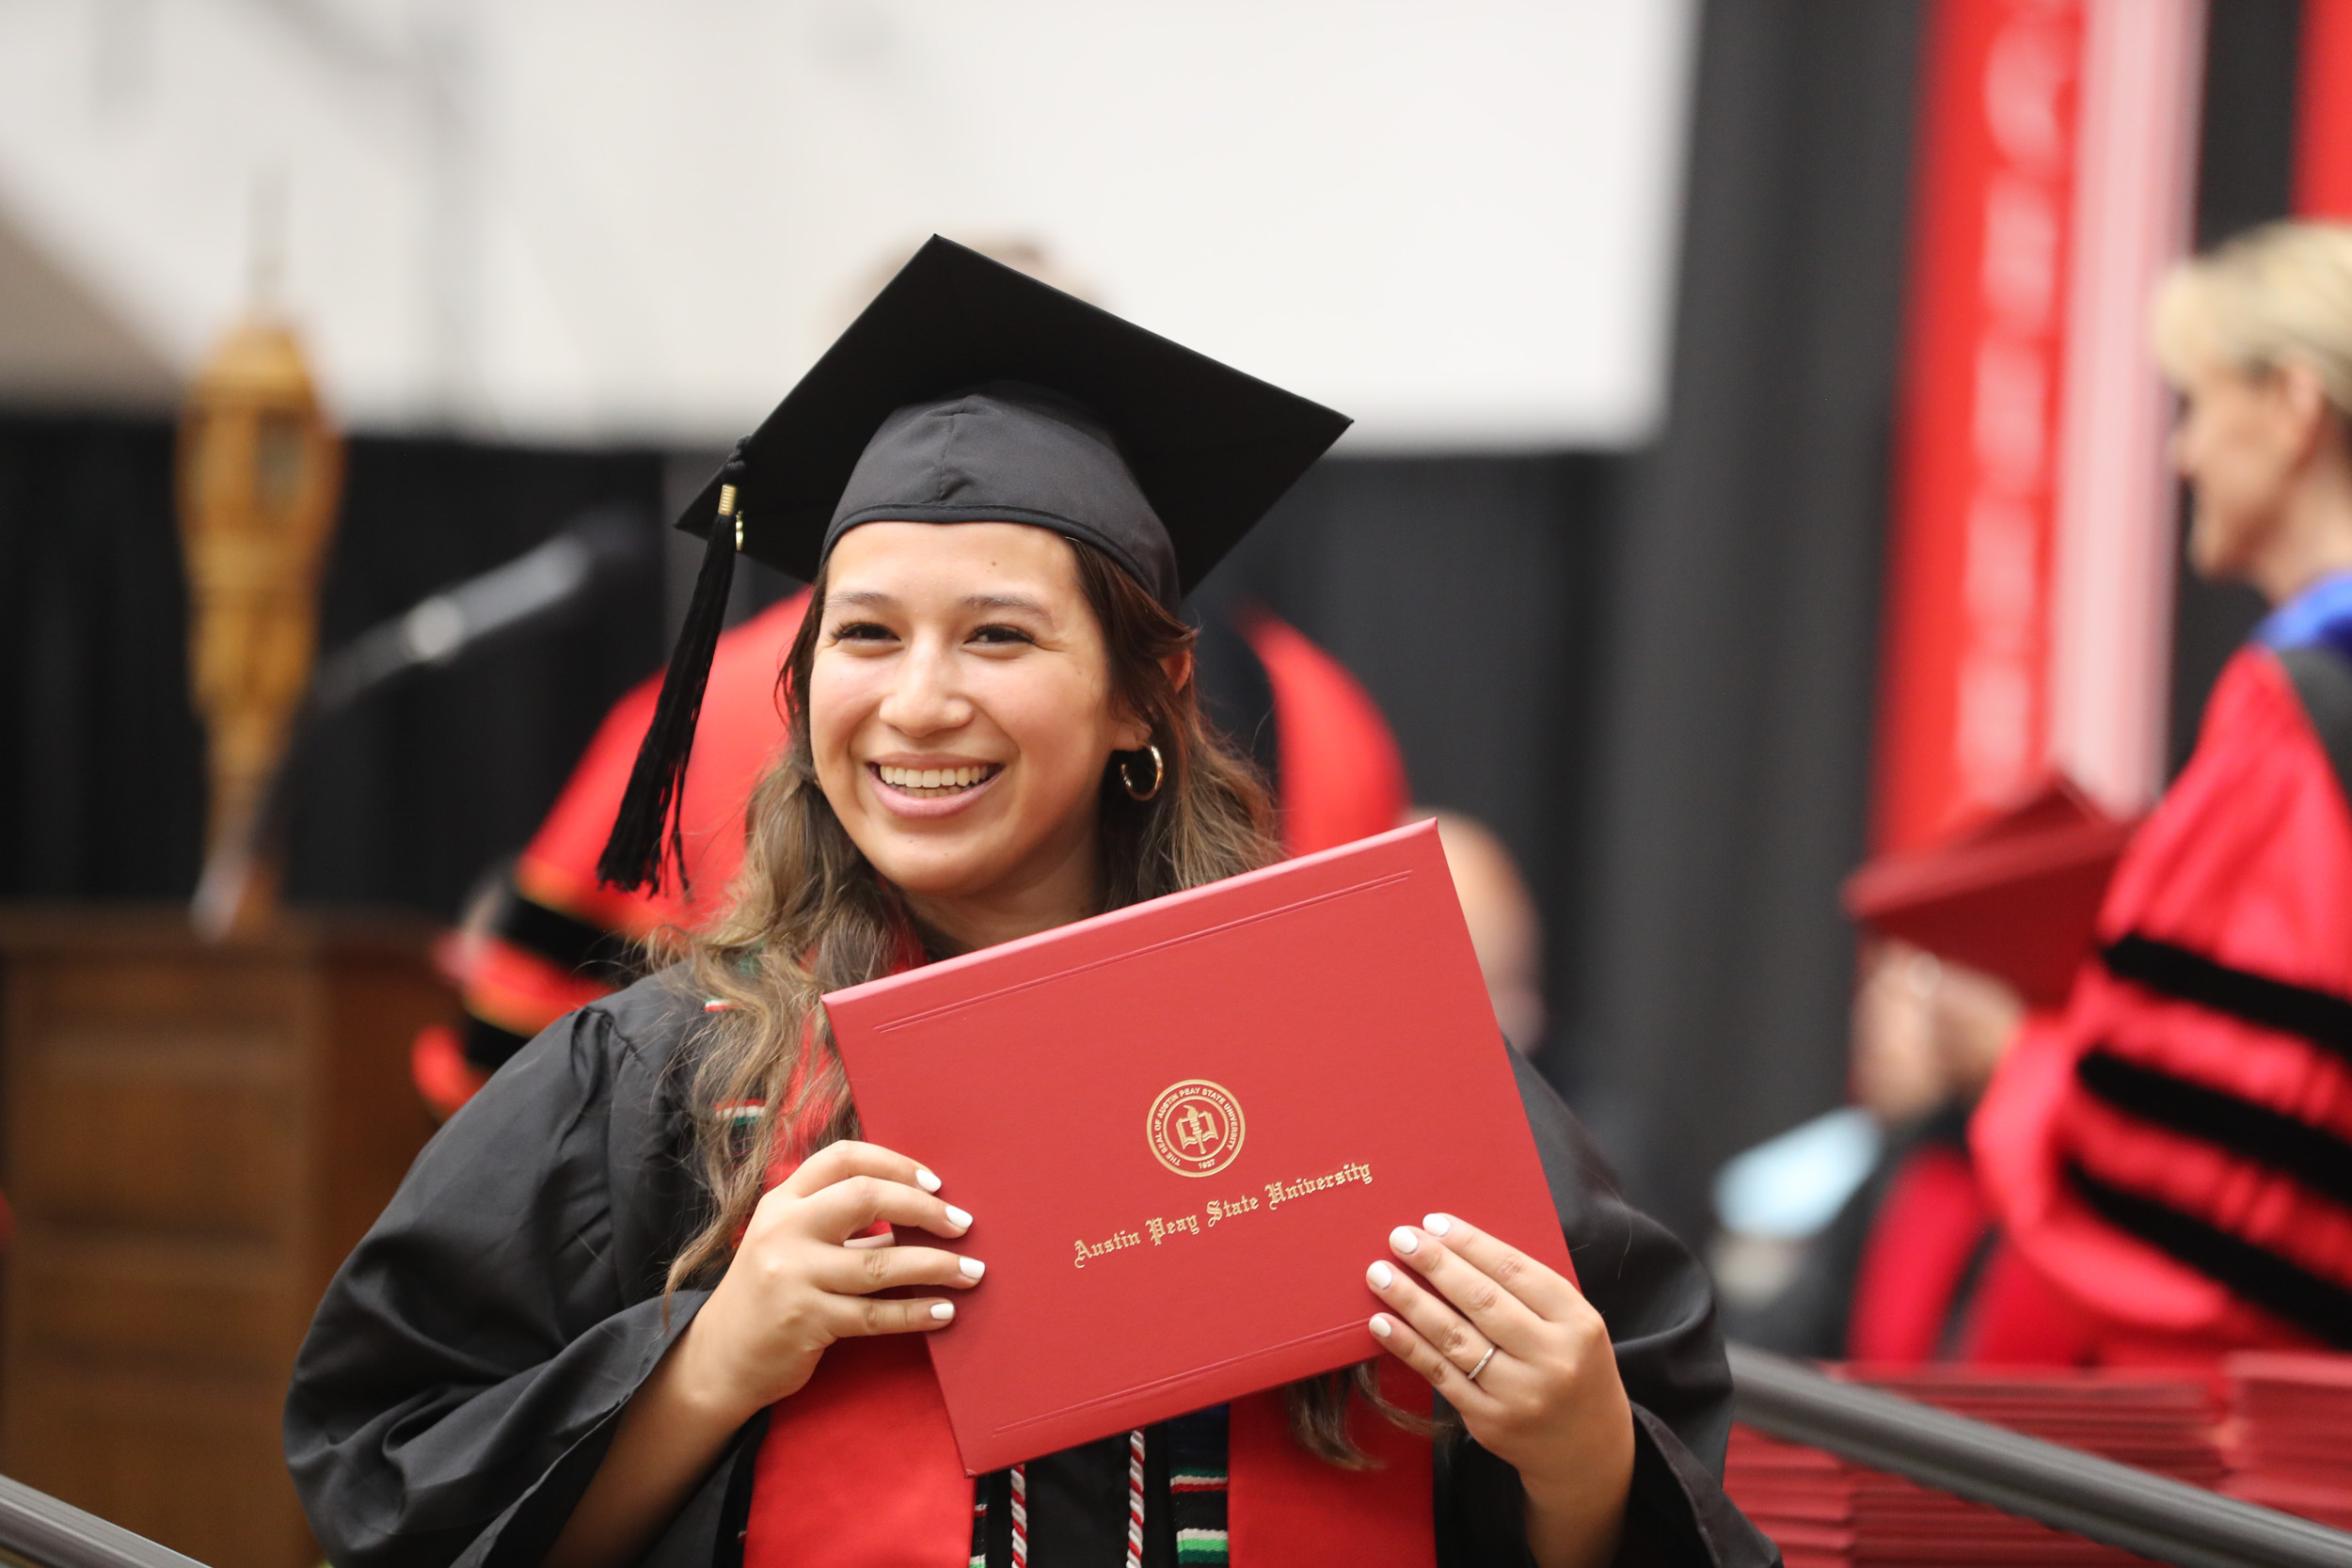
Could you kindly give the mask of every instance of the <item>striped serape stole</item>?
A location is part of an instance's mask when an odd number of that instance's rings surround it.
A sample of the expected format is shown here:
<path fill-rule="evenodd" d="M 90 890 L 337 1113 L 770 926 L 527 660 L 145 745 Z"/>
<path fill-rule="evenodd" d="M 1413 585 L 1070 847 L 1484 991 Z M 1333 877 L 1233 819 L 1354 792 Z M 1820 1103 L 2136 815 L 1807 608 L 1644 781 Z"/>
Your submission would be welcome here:
<path fill-rule="evenodd" d="M 992 1568 L 989 1540 L 991 1516 L 1009 1513 L 1009 1568 L 1027 1568 L 1026 1466 L 1018 1465 L 975 1478 L 970 1568 Z M 995 1568 L 1003 1568 L 1003 1558 L 995 1559 Z"/>
<path fill-rule="evenodd" d="M 1170 1504 L 1180 1565 L 1223 1568 L 1228 1564 L 1228 1473 L 1229 1422 L 1227 1406 L 1219 1405 L 1174 1418 L 1167 1423 Z"/>
<path fill-rule="evenodd" d="M 1228 1410 L 1222 1405 L 1177 1418 L 1159 1429 L 1168 1462 L 1168 1506 L 1176 1544 L 1176 1562 L 1188 1568 L 1225 1568 L 1228 1563 Z M 974 1481 L 970 1568 L 1027 1568 L 1026 1465 L 1017 1465 L 978 1477 Z M 1128 1563 L 1139 1560 L 1148 1498 L 1144 1495 L 1145 1465 L 1133 1457 L 1142 1446 L 1134 1446 L 1128 1466 Z M 992 1534 L 996 1536 L 996 1551 L 991 1552 Z M 1005 1520 L 992 1531 L 993 1520 Z"/>

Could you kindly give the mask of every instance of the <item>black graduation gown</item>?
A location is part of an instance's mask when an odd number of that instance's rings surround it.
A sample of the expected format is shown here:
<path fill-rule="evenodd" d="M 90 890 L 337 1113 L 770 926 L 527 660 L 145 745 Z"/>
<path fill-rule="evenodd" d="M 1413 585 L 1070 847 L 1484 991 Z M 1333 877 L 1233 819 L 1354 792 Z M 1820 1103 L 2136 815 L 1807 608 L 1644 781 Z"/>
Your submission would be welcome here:
<path fill-rule="evenodd" d="M 424 1149 L 388 1209 L 331 1282 L 297 1359 L 284 1418 L 287 1459 L 314 1531 L 335 1568 L 536 1567 L 593 1475 L 625 1403 L 708 1295 L 699 1290 L 661 1299 L 666 1262 L 698 1225 L 702 1195 L 688 1161 L 681 1043 L 702 1009 L 666 974 L 560 1019 L 510 1061 Z M 1624 1204 L 1591 1141 L 1545 1084 L 1521 1063 L 1521 1091 L 1584 1291 L 1607 1320 L 1637 1420 L 1637 1462 L 1625 1559 L 1728 1564 L 1771 1563 L 1778 1555 L 1724 1497 L 1718 1483 L 1730 1418 L 1730 1384 L 1707 1279 L 1688 1253 L 1662 1229 Z M 1438 1454 L 1438 1527 L 1442 1562 L 1521 1563 L 1517 1474 L 1471 1444 Z M 753 1422 L 643 1560 L 651 1568 L 711 1568 L 731 1555 L 760 1421 Z"/>

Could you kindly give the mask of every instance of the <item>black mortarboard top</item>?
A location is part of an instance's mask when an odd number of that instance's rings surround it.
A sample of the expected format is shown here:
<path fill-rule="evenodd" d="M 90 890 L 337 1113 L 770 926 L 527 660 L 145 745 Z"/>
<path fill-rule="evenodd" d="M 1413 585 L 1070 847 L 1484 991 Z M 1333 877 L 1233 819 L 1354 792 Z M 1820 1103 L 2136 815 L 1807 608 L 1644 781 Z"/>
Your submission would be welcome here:
<path fill-rule="evenodd" d="M 705 487 L 677 525 L 709 539 L 696 590 L 598 874 L 622 888 L 658 882 L 665 847 L 677 852 L 677 800 L 738 549 L 796 577 L 812 580 L 838 535 L 866 520 L 1020 521 L 1098 546 L 1171 610 L 1348 426 L 1346 417 L 1230 368 L 937 235 L 919 249 Z"/>

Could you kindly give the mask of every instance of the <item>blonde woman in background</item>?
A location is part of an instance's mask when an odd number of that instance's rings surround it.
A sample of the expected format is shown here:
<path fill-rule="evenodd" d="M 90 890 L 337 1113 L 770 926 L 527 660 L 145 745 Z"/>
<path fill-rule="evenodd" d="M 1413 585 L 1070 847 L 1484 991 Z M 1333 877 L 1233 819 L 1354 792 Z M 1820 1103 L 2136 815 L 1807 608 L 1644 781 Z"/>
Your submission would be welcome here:
<path fill-rule="evenodd" d="M 1971 1131 L 1979 1166 L 2003 1227 L 2052 1291 L 2034 1310 L 2080 1312 L 2065 1358 L 2105 1364 L 2202 1362 L 2243 1345 L 2352 1345 L 2352 228 L 2281 223 L 2255 230 L 2175 269 L 2154 309 L 2157 356 L 2183 401 L 2171 455 L 2194 499 L 2187 557 L 2203 577 L 2250 583 L 2274 608 L 2214 689 L 2191 761 L 2129 848 L 2110 885 L 2089 956 L 2063 1017 L 2029 1021 L 2000 1069 Z"/>

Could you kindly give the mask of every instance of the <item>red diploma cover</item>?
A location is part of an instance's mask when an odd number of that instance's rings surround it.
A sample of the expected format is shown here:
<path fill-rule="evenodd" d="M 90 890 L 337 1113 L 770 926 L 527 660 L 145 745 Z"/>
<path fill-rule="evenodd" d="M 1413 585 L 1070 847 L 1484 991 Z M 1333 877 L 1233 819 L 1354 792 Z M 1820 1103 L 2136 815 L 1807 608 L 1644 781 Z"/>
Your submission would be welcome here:
<path fill-rule="evenodd" d="M 1366 1325 L 1379 1305 L 1362 1277 L 1394 1228 L 1434 1211 L 1456 1213 L 1575 1277 L 1433 823 L 1425 823 L 831 994 L 825 1000 L 866 1137 L 930 1164 L 977 1222 L 964 1241 L 940 1243 L 987 1260 L 986 1282 L 958 1298 L 958 1322 L 926 1338 L 964 1467 L 975 1474 L 1381 1354 Z"/>

